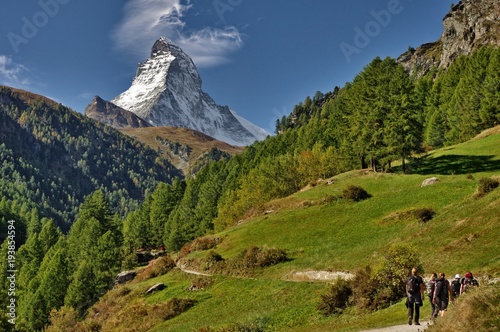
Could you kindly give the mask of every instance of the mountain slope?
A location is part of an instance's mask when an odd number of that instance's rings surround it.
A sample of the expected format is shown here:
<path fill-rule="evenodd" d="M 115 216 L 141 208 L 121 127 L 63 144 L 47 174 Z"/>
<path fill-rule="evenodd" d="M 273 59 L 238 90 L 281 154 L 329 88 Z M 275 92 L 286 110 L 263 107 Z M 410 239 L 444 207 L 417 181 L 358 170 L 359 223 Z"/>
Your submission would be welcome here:
<path fill-rule="evenodd" d="M 97 95 L 90 104 L 85 108 L 84 113 L 86 116 L 97 121 L 110 126 L 116 129 L 129 128 L 143 128 L 152 126 L 145 121 L 133 113 L 126 110 L 110 102 L 104 100 Z"/>
<path fill-rule="evenodd" d="M 348 311 L 341 316 L 323 317 L 315 307 L 330 285 L 304 278 L 297 279 L 298 272 L 315 271 L 354 271 L 367 265 L 374 267 L 381 263 L 388 248 L 394 244 L 410 245 L 416 248 L 426 274 L 436 271 L 443 271 L 448 275 L 470 270 L 479 278 L 482 286 L 486 286 L 489 278 L 498 278 L 500 274 L 497 249 L 500 230 L 497 226 L 500 202 L 500 188 L 481 198 L 474 198 L 478 179 L 500 175 L 500 134 L 493 133 L 484 138 L 478 138 L 469 142 L 437 151 L 423 159 L 424 163 L 414 165 L 415 175 L 380 174 L 364 171 L 357 171 L 341 174 L 312 188 L 302 191 L 284 199 L 269 202 L 265 207 L 273 212 L 243 221 L 237 226 L 214 235 L 223 241 L 212 249 L 193 252 L 182 260 L 183 264 L 206 273 L 209 260 L 216 252 L 226 261 L 239 256 L 242 251 L 254 246 L 286 249 L 291 258 L 288 262 L 256 270 L 250 275 L 200 277 L 187 275 L 178 270 L 146 281 L 133 282 L 110 292 L 94 307 L 85 322 L 101 325 L 103 331 L 118 331 L 126 327 L 148 324 L 147 331 L 196 331 L 209 326 L 218 332 L 220 328 L 235 325 L 279 331 L 358 331 L 380 326 L 400 325 L 404 320 L 405 310 L 403 301 L 375 313 L 360 315 L 356 310 Z M 166 321 L 152 314 L 149 321 L 131 313 L 152 312 L 174 298 L 191 299 L 196 301 L 193 307 L 179 316 Z M 373 196 L 369 199 L 359 203 L 327 199 L 340 194 L 349 185 L 362 186 Z M 408 212 L 417 208 L 432 208 L 436 213 L 433 219 L 423 223 Z M 143 295 L 147 288 L 159 282 L 169 285 L 166 290 L 150 295 Z M 434 186 L 420 188 L 422 181 L 431 176 L 436 176 L 442 181 Z M 444 157 L 457 161 L 448 169 L 442 167 Z M 486 170 L 480 162 L 486 155 L 491 162 Z M 204 283 L 205 289 L 189 290 L 190 286 Z M 463 168 L 466 173 L 452 174 L 455 167 Z M 425 302 L 423 311 L 430 310 Z"/>
<path fill-rule="evenodd" d="M 129 128 L 123 129 L 120 131 L 146 144 L 155 150 L 160 152 L 177 168 L 183 171 L 185 175 L 194 173 L 209 161 L 216 161 L 220 159 L 219 157 L 227 157 L 242 152 L 243 148 L 230 145 L 215 139 L 207 135 L 197 131 L 185 128 L 175 127 L 151 127 L 147 128 Z M 210 158 L 211 155 L 216 158 Z"/>
<path fill-rule="evenodd" d="M 154 188 L 159 181 L 169 182 L 172 178 L 182 176 L 180 172 L 153 150 L 107 126 L 101 124 L 48 99 L 25 91 L 0 86 L 0 148 L 1 164 L 0 194 L 7 199 L 18 199 L 27 204 L 28 208 L 38 208 L 41 215 L 53 218 L 63 229 L 67 229 L 74 219 L 78 207 L 87 195 L 98 189 L 102 190 L 115 211 L 122 215 L 129 211 L 134 210 L 144 198 L 144 194 Z"/>
<path fill-rule="evenodd" d="M 154 126 L 175 126 L 193 129 L 230 144 L 244 146 L 267 137 L 268 133 L 246 121 L 242 122 L 229 107 L 217 105 L 207 93 L 203 92 L 201 79 L 191 58 L 178 47 L 166 38 L 161 38 L 155 42 L 151 51 L 151 57 L 139 65 L 138 70 L 130 88 L 112 100 L 113 103 L 134 113 Z"/>

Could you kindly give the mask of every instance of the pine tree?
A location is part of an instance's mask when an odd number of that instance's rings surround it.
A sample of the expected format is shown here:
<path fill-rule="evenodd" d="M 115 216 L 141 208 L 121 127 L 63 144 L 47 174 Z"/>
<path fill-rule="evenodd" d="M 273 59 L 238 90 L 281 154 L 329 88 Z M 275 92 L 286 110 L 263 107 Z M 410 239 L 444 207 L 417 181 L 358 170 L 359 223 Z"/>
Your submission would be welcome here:
<path fill-rule="evenodd" d="M 75 309 L 80 317 L 83 317 L 87 310 L 98 298 L 98 294 L 96 291 L 96 277 L 90 264 L 85 260 L 83 260 L 78 267 L 73 276 L 64 300 L 65 305 Z"/>
<path fill-rule="evenodd" d="M 389 163 L 392 159 L 392 155 L 401 158 L 403 172 L 406 172 L 406 165 L 405 160 L 415 152 L 418 152 L 421 147 L 422 140 L 421 136 L 422 130 L 422 126 L 419 120 L 421 112 L 416 109 L 414 98 L 414 86 L 409 76 L 402 66 L 397 66 L 393 72 L 392 78 L 390 84 L 390 109 L 385 122 L 385 130 L 384 141 L 387 146 L 387 153 L 389 157 Z"/>
<path fill-rule="evenodd" d="M 174 209 L 176 204 L 172 187 L 168 184 L 160 183 L 152 194 L 152 200 L 150 214 L 151 238 L 152 246 L 157 247 L 163 244 L 163 232 L 165 228 L 165 225 L 168 221 L 170 214 Z"/>
<path fill-rule="evenodd" d="M 484 128 L 492 127 L 500 123 L 500 49 L 494 49 L 490 56 L 489 63 L 486 69 L 486 75 L 483 86 L 482 94 L 484 98 L 481 104 L 481 108 L 479 114 Z"/>

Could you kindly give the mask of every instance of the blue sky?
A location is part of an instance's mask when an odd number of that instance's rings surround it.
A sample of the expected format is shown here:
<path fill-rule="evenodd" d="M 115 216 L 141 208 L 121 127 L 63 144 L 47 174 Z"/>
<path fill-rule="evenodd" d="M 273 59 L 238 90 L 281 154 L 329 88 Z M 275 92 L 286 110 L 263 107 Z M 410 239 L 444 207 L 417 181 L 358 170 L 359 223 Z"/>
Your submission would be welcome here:
<path fill-rule="evenodd" d="M 47 96 L 81 112 L 96 94 L 109 101 L 128 88 L 137 68 L 137 64 L 147 58 L 154 41 L 161 36 L 169 37 L 193 57 L 203 80 L 203 88 L 220 104 L 229 106 L 242 116 L 270 131 L 274 130 L 275 120 L 289 114 L 297 103 L 319 91 L 326 92 L 351 80 L 375 57 L 396 57 L 411 47 L 438 40 L 442 32 L 442 19 L 449 9 L 451 1 L 441 0 L 189 0 L 17 0 L 0 2 L 0 84 L 21 88 Z"/>

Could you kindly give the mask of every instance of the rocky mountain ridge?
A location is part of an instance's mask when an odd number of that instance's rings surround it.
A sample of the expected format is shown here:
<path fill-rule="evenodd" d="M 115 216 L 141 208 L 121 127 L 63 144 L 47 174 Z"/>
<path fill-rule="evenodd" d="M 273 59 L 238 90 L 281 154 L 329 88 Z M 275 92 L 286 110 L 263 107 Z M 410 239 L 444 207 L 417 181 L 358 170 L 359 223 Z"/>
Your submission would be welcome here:
<path fill-rule="evenodd" d="M 464 0 L 452 6 L 449 12 L 443 19 L 443 32 L 439 40 L 422 45 L 416 49 L 411 48 L 397 59 L 408 71 L 414 72 L 418 75 L 423 75 L 431 69 L 435 67 L 446 68 L 458 57 L 464 55 L 469 55 L 476 50 L 484 46 L 500 46 L 500 2 L 497 0 Z"/>
<path fill-rule="evenodd" d="M 115 129 L 134 128 L 141 128 L 150 127 L 151 125 L 133 113 L 126 110 L 108 101 L 104 100 L 97 95 L 84 111 L 84 114 L 90 118 L 115 128 Z"/>

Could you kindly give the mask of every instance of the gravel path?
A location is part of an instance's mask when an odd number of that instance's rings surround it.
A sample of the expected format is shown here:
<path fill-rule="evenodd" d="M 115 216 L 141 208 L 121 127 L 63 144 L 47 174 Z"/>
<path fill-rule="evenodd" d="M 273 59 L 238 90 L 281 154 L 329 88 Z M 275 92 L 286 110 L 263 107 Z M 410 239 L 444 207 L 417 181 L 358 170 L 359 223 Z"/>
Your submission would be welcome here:
<path fill-rule="evenodd" d="M 404 325 L 394 326 L 385 328 L 370 330 L 359 331 L 362 332 L 421 332 L 427 329 L 427 322 L 423 321 L 422 321 L 420 326 L 411 325 Z"/>

